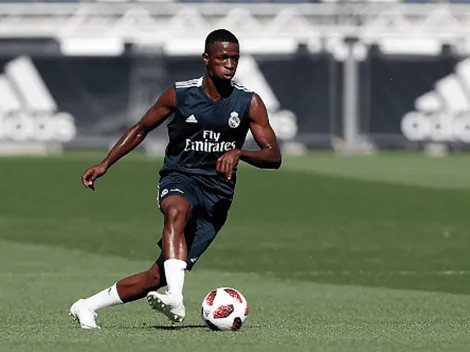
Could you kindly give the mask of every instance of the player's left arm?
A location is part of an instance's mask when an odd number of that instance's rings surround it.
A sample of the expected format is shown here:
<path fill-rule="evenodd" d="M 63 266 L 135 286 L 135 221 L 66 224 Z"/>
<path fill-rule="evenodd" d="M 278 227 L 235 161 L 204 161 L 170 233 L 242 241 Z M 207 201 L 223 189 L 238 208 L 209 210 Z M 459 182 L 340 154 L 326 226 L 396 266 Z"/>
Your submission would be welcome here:
<path fill-rule="evenodd" d="M 240 155 L 240 159 L 254 166 L 261 168 L 276 169 L 280 168 L 282 161 L 281 151 L 280 150 L 275 133 L 270 124 L 269 121 L 267 109 L 261 98 L 254 92 L 252 99 L 249 112 L 249 126 L 252 134 L 260 149 L 256 151 L 242 149 Z"/>
<path fill-rule="evenodd" d="M 260 148 L 260 150 L 252 150 L 238 149 L 227 152 L 218 159 L 217 164 L 217 171 L 226 177 L 226 179 L 231 179 L 233 170 L 238 161 L 242 160 L 256 167 L 268 169 L 277 169 L 281 166 L 282 160 L 281 152 L 277 140 L 275 133 L 270 124 L 266 107 L 263 101 L 257 94 L 253 94 L 252 100 L 250 105 L 249 114 L 249 127 L 255 140 Z"/>

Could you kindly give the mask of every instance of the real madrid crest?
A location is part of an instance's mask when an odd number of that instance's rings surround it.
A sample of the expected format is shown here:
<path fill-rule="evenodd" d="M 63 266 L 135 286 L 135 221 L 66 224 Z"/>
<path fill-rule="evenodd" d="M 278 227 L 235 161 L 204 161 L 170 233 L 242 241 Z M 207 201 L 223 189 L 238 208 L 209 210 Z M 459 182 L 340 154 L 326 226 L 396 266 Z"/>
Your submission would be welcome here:
<path fill-rule="evenodd" d="M 231 128 L 237 128 L 240 124 L 240 119 L 237 112 L 233 111 L 235 112 L 231 112 L 228 122 L 228 123 Z"/>

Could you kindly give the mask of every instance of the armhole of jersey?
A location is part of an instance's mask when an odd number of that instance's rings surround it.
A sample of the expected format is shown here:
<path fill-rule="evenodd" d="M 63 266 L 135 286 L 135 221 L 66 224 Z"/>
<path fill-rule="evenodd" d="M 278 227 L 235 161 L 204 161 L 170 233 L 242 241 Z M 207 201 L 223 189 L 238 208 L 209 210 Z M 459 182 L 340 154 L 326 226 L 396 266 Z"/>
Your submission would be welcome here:
<path fill-rule="evenodd" d="M 175 89 L 176 101 L 176 106 L 175 115 L 179 112 L 180 106 L 180 102 L 182 98 L 181 95 L 185 93 L 187 88 L 177 87 L 176 83 L 176 81 L 174 85 Z"/>
<path fill-rule="evenodd" d="M 248 102 L 245 107 L 245 112 L 244 110 L 242 117 L 243 115 L 244 121 L 245 119 L 248 123 L 250 117 L 249 114 L 252 101 L 254 94 L 254 92 L 247 92 L 247 93 L 249 96 Z"/>
<path fill-rule="evenodd" d="M 175 81 L 173 84 L 174 89 L 175 89 L 176 104 L 177 108 L 179 104 L 179 93 L 180 89 L 177 86 Z"/>

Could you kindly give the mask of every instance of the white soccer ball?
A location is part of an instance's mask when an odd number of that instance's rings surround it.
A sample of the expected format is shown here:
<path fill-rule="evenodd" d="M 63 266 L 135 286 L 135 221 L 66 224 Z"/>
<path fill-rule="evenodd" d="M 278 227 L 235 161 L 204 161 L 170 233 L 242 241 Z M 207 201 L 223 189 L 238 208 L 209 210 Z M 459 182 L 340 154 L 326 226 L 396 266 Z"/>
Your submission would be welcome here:
<path fill-rule="evenodd" d="M 212 330 L 219 330 L 224 331 L 229 330 L 234 331 L 238 330 L 243 326 L 248 314 L 248 303 L 244 296 L 236 289 L 228 287 L 222 287 L 210 291 L 203 300 L 202 305 L 201 316 L 206 325 Z"/>

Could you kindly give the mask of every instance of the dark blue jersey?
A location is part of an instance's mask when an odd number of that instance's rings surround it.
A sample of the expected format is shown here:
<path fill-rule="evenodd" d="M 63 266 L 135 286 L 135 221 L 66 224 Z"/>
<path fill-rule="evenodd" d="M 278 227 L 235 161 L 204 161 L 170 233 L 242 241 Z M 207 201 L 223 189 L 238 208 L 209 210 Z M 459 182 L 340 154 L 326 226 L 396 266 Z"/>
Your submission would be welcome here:
<path fill-rule="evenodd" d="M 174 115 L 167 126 L 168 130 L 169 140 L 165 153 L 165 159 L 160 174 L 164 175 L 174 171 L 196 176 L 201 176 L 200 179 L 210 187 L 226 192 L 234 189 L 236 177 L 236 169 L 234 170 L 233 179 L 228 182 L 216 172 L 216 163 L 218 158 L 229 150 L 242 148 L 249 129 L 248 116 L 253 93 L 237 83 L 232 82 L 233 90 L 230 96 L 213 101 L 202 89 L 203 77 L 196 79 L 175 83 L 177 108 Z"/>

